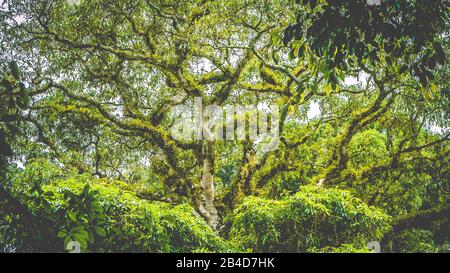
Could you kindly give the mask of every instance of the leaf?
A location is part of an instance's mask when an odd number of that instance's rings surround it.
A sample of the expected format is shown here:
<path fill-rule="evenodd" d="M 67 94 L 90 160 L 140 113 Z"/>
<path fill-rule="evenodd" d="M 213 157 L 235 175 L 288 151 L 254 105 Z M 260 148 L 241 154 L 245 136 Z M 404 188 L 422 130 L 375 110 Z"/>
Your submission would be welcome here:
<path fill-rule="evenodd" d="M 23 83 L 19 83 L 20 90 L 19 88 L 20 94 L 20 104 L 19 106 L 23 109 L 28 108 L 30 103 L 30 98 L 27 90 L 24 84 Z"/>
<path fill-rule="evenodd" d="M 11 73 L 16 80 L 20 80 L 20 73 L 17 63 L 18 62 L 12 61 L 9 64 L 9 68 L 11 72 Z"/>
<path fill-rule="evenodd" d="M 70 219 L 74 222 L 78 222 L 77 221 L 76 215 L 71 211 L 68 211 L 67 215 L 68 215 Z"/>
<path fill-rule="evenodd" d="M 404 65 L 399 69 L 398 74 L 402 74 L 408 70 L 408 66 L 406 65 Z"/>
<path fill-rule="evenodd" d="M 329 84 L 325 85 L 324 88 L 324 92 L 325 92 L 327 96 L 329 96 L 333 90 L 333 88 L 330 82 Z"/>
<path fill-rule="evenodd" d="M 54 192 L 50 191 L 46 191 L 43 195 L 46 197 L 49 197 L 50 198 L 55 196 Z"/>
<path fill-rule="evenodd" d="M 80 226 L 71 230 L 71 232 L 70 232 L 76 239 L 81 240 L 87 241 L 89 238 L 89 233 L 81 226 Z"/>
<path fill-rule="evenodd" d="M 86 184 L 83 188 L 81 195 L 87 195 L 89 192 L 89 188 L 90 190 L 89 184 Z"/>
<path fill-rule="evenodd" d="M 433 94 L 436 94 L 438 89 L 436 85 L 433 83 L 431 84 L 430 85 L 430 89 Z"/>
<path fill-rule="evenodd" d="M 67 230 L 63 229 L 64 230 L 59 231 L 57 235 L 58 238 L 63 238 L 67 236 Z"/>
<path fill-rule="evenodd" d="M 301 41 L 297 40 L 295 40 L 292 44 L 292 48 L 294 56 L 297 57 L 299 56 L 300 50 L 302 46 L 303 45 Z"/>
<path fill-rule="evenodd" d="M 3 79 L 2 82 L 3 87 L 8 91 L 12 91 L 14 87 L 13 86 L 11 82 L 6 79 Z"/>
<path fill-rule="evenodd" d="M 102 237 L 105 237 L 106 235 L 106 230 L 104 228 L 100 227 L 95 227 L 95 232 Z"/>
<path fill-rule="evenodd" d="M 278 45 L 281 41 L 281 36 L 279 31 L 271 31 L 270 34 L 272 39 L 272 43 L 275 45 Z"/>

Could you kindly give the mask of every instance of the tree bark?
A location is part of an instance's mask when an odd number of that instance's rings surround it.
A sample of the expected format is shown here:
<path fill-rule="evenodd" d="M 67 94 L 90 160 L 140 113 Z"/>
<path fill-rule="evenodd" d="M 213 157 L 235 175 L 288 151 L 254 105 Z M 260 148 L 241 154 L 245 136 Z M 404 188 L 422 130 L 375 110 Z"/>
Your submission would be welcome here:
<path fill-rule="evenodd" d="M 203 166 L 201 185 L 202 190 L 203 194 L 203 201 L 200 205 L 199 209 L 201 213 L 209 225 L 216 231 L 219 223 L 219 215 L 214 203 L 215 198 L 214 187 L 214 160 L 212 152 L 212 142 L 206 142 L 203 146 L 202 156 Z"/>

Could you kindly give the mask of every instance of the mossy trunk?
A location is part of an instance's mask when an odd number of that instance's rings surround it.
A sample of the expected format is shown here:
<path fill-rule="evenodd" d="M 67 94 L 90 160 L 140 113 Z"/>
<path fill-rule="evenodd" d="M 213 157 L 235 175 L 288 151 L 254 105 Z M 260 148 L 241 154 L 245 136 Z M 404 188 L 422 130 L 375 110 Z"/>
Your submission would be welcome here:
<path fill-rule="evenodd" d="M 203 196 L 202 195 L 203 201 L 200 205 L 199 209 L 201 213 L 209 225 L 215 230 L 216 230 L 219 223 L 219 215 L 214 203 L 215 202 L 214 181 L 214 161 L 211 142 L 208 142 L 203 145 L 202 158 L 203 164 L 201 185 Z"/>

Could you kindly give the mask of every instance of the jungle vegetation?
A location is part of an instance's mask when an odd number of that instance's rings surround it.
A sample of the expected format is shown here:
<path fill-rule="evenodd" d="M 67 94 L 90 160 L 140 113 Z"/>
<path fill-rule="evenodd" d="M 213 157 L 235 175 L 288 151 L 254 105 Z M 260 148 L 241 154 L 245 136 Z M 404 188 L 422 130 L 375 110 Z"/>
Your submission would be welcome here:
<path fill-rule="evenodd" d="M 0 252 L 65 252 L 68 242 L 78 241 L 83 252 L 369 252 L 367 242 L 378 241 L 385 252 L 450 252 L 450 46 L 450 2 L 446 0 L 386 0 L 375 6 L 364 0 L 280 0 L 1 0 L 0 9 Z M 171 111 L 178 105 L 192 105 L 195 98 L 201 98 L 204 105 L 265 105 L 279 109 L 279 142 L 277 148 L 269 151 L 261 149 L 261 142 L 248 138 L 231 140 L 177 139 L 169 132 L 175 121 Z M 234 115 L 233 122 L 248 120 L 248 115 Z"/>

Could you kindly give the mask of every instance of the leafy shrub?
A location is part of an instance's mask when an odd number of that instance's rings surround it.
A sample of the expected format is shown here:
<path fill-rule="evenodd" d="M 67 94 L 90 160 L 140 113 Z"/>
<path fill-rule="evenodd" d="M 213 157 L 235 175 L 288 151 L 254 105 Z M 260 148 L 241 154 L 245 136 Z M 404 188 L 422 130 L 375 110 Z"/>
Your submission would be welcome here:
<path fill-rule="evenodd" d="M 57 179 L 43 184 L 35 183 L 30 193 L 22 198 L 35 215 L 43 216 L 51 220 L 54 224 L 55 233 L 60 239 L 62 252 L 69 241 L 77 241 L 81 246 L 82 252 L 192 252 L 200 250 L 204 252 L 222 252 L 231 251 L 231 246 L 218 236 L 214 232 L 201 217 L 196 214 L 192 207 L 186 204 L 174 206 L 163 202 L 150 202 L 139 198 L 132 192 L 128 190 L 128 185 L 122 182 L 103 179 L 95 179 L 88 176 L 77 175 L 67 178 Z"/>
<path fill-rule="evenodd" d="M 433 233 L 431 230 L 421 229 L 411 229 L 401 233 L 398 239 L 399 248 L 402 252 L 411 253 L 429 253 L 444 252 L 448 252 L 448 246 L 444 244 L 444 245 L 440 246 L 435 242 Z"/>
<path fill-rule="evenodd" d="M 312 252 L 319 253 L 374 253 L 366 247 L 356 247 L 355 245 L 349 244 L 344 244 L 338 247 L 327 247 L 320 249 L 311 249 Z"/>
<path fill-rule="evenodd" d="M 257 252 L 307 252 L 326 247 L 336 247 L 346 244 L 353 244 L 357 247 L 365 246 L 368 241 L 380 239 L 389 226 L 390 218 L 380 210 L 366 205 L 360 200 L 354 197 L 347 191 L 336 189 L 326 189 L 316 186 L 302 186 L 299 192 L 294 195 L 281 200 L 268 200 L 263 198 L 253 197 L 246 198 L 241 206 L 236 209 L 231 217 L 232 225 L 230 236 L 233 240 L 240 242 L 244 248 L 249 248 Z"/>

